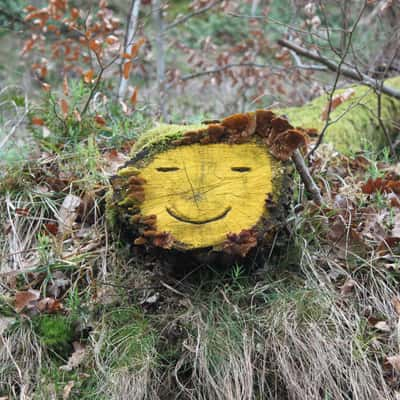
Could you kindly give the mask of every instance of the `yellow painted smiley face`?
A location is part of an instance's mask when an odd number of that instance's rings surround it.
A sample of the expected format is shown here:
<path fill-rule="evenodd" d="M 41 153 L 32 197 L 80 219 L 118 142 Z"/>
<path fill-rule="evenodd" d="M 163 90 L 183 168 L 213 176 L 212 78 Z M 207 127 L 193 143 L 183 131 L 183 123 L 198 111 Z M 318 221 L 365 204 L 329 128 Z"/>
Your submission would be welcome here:
<path fill-rule="evenodd" d="M 171 233 L 174 238 L 189 248 L 200 248 L 212 246 L 223 242 L 226 238 L 227 233 L 239 233 L 254 226 L 265 212 L 265 201 L 268 194 L 272 192 L 272 160 L 265 147 L 255 143 L 237 144 L 233 145 L 223 143 L 219 144 L 181 146 L 158 154 L 149 164 L 140 171 L 140 176 L 146 180 L 144 187 L 145 198 L 140 207 L 142 215 L 157 215 L 157 231 Z"/>

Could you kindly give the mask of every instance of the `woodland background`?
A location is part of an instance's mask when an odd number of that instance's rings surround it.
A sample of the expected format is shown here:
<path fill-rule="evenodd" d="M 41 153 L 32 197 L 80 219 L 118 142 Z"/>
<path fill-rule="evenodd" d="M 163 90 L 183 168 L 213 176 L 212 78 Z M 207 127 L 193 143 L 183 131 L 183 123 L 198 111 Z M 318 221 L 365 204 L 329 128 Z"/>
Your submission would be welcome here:
<path fill-rule="evenodd" d="M 73 1 L 61 0 L 39 1 L 0 0 L 0 399 L 48 399 L 400 399 L 399 279 L 400 229 L 400 185 L 397 141 L 391 137 L 386 147 L 378 150 L 361 141 L 358 154 L 341 154 L 323 140 L 307 163 L 324 196 L 324 207 L 315 207 L 295 173 L 293 203 L 283 234 L 277 237 L 270 252 L 251 265 L 203 265 L 176 273 L 166 270 L 158 259 L 136 255 L 108 224 L 105 203 L 110 177 L 128 158 L 129 149 L 142 132 L 159 121 L 196 123 L 246 111 L 300 105 L 317 96 L 354 83 L 340 68 L 347 66 L 375 82 L 377 92 L 385 78 L 400 74 L 399 42 L 400 4 L 394 0 L 337 0 L 317 1 L 239 0 L 219 1 L 197 0 Z M 278 44 L 283 39 L 335 64 L 336 70 Z M 329 111 L 345 99 L 331 97 L 324 117 L 330 125 Z"/>

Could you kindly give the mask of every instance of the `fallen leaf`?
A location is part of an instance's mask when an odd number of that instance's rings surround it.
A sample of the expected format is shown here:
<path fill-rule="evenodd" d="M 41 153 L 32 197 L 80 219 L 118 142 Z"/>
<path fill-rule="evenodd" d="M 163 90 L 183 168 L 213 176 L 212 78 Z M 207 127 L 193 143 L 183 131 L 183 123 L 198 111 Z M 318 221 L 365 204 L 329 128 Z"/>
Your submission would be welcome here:
<path fill-rule="evenodd" d="M 18 314 L 19 313 L 27 307 L 33 307 L 32 303 L 36 302 L 40 297 L 40 292 L 36 290 L 30 289 L 27 291 L 22 291 L 16 292 L 15 297 L 15 310 Z"/>

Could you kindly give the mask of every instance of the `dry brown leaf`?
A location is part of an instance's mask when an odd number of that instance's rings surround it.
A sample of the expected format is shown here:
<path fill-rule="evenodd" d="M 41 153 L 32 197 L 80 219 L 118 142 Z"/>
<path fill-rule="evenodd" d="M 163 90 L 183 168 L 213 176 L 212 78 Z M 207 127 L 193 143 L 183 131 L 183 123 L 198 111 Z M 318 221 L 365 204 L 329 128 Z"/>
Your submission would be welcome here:
<path fill-rule="evenodd" d="M 27 307 L 31 307 L 34 305 L 31 303 L 36 303 L 37 301 L 40 297 L 40 292 L 36 290 L 30 289 L 28 291 L 24 291 L 16 292 L 15 297 L 15 310 L 18 314 L 19 313 L 25 309 Z"/>
<path fill-rule="evenodd" d="M 355 95 L 355 93 L 354 89 L 350 88 L 348 88 L 341 94 L 333 96 L 331 103 L 330 112 L 332 112 L 341 104 Z M 326 121 L 328 117 L 329 111 L 329 103 L 328 103 L 325 108 L 320 118 L 324 121 Z"/>
<path fill-rule="evenodd" d="M 132 62 L 130 61 L 128 61 L 124 63 L 123 68 L 123 76 L 126 81 L 129 77 L 130 72 L 132 67 Z"/>
<path fill-rule="evenodd" d="M 131 50 L 130 54 L 130 58 L 135 58 L 141 46 L 145 43 L 145 39 L 144 38 L 140 38 L 137 42 L 133 44 Z"/>
<path fill-rule="evenodd" d="M 136 105 L 137 101 L 138 90 L 139 89 L 135 88 L 132 93 L 131 97 L 130 98 L 130 102 L 132 105 Z"/>
<path fill-rule="evenodd" d="M 90 39 L 92 40 L 89 40 L 89 48 L 94 52 L 98 54 L 101 50 L 101 44 L 98 40 L 94 39 Z"/>
<path fill-rule="evenodd" d="M 257 245 L 257 238 L 255 234 L 252 230 L 243 230 L 238 234 L 231 233 L 227 235 L 228 240 L 225 241 L 223 245 L 223 251 L 229 254 L 236 255 L 240 255 L 241 257 L 245 257 L 251 249 Z"/>
<path fill-rule="evenodd" d="M 92 83 L 93 78 L 94 74 L 94 71 L 91 69 L 89 70 L 88 71 L 84 73 L 83 78 L 84 82 L 88 84 L 91 83 Z"/>
<path fill-rule="evenodd" d="M 96 115 L 94 118 L 96 123 L 103 126 L 106 124 L 106 120 L 100 115 Z"/>

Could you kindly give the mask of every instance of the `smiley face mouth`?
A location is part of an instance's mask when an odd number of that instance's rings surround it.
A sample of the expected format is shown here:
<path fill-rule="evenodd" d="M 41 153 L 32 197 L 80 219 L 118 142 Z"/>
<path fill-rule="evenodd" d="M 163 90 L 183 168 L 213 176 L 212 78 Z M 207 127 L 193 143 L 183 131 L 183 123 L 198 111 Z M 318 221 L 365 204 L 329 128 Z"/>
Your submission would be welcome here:
<path fill-rule="evenodd" d="M 212 222 L 219 220 L 223 218 L 231 211 L 231 207 L 227 207 L 224 211 L 215 216 L 208 218 L 191 218 L 184 215 L 183 215 L 177 211 L 167 207 L 166 210 L 170 216 L 181 222 L 183 222 L 198 225 L 206 224 Z"/>

